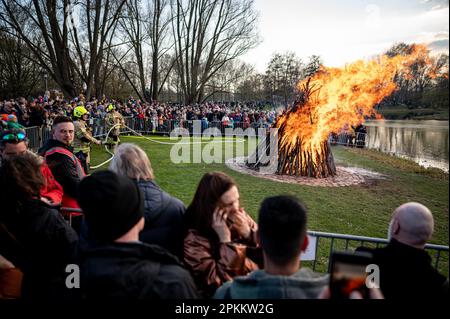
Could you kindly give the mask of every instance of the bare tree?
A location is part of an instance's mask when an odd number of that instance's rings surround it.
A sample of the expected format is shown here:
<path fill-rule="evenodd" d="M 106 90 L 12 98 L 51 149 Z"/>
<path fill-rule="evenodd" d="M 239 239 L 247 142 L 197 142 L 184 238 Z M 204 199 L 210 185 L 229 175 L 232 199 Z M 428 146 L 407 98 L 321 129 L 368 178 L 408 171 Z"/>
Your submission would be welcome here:
<path fill-rule="evenodd" d="M 237 91 L 238 96 L 241 101 L 256 101 L 264 99 L 266 95 L 264 83 L 264 75 L 257 73 L 253 71 L 246 74 L 242 80 L 238 82 Z"/>
<path fill-rule="evenodd" d="M 121 30 L 124 35 L 124 41 L 133 53 L 133 57 L 131 61 L 137 65 L 139 85 L 140 92 L 135 92 L 145 100 L 151 99 L 157 100 L 167 78 L 169 73 L 173 67 L 175 61 L 173 60 L 169 68 L 160 68 L 160 61 L 174 46 L 173 42 L 168 42 L 170 22 L 172 16 L 169 11 L 168 0 L 148 0 L 144 2 L 140 0 L 129 0 L 125 8 L 125 12 L 120 20 Z M 149 51 L 150 61 L 149 66 L 146 68 L 146 61 L 147 51 Z M 149 80 L 151 85 L 149 89 L 146 87 Z M 124 69 L 124 73 L 129 71 Z M 131 77 L 126 75 L 127 79 Z M 149 50 L 145 50 L 146 46 Z"/>
<path fill-rule="evenodd" d="M 141 0 L 129 0 L 124 9 L 125 9 L 119 21 L 121 31 L 124 35 L 123 43 L 129 48 L 126 52 L 125 55 L 131 50 L 133 54 L 132 62 L 136 64 L 138 71 L 136 75 L 139 81 L 137 86 L 133 83 L 129 83 L 138 90 L 135 91 L 141 99 L 145 99 L 146 85 L 146 77 L 144 55 L 144 41 L 148 39 L 148 35 L 145 31 L 145 24 L 147 23 Z M 129 70 L 122 68 L 124 74 L 128 81 L 131 81 L 130 74 L 131 70 Z M 122 65 L 122 61 L 117 59 L 117 63 Z"/>
<path fill-rule="evenodd" d="M 151 56 L 152 65 L 151 72 L 151 86 L 150 93 L 153 100 L 157 100 L 159 95 L 168 76 L 175 64 L 175 59 L 172 59 L 168 66 L 164 69 L 160 68 L 159 62 L 174 46 L 173 42 L 169 45 L 167 41 L 169 35 L 169 31 L 172 15 L 168 15 L 167 12 L 170 8 L 168 5 L 168 0 L 152 0 L 153 5 L 149 9 L 149 15 L 150 19 L 147 25 L 147 31 L 150 36 Z M 164 70 L 166 72 L 160 72 Z"/>
<path fill-rule="evenodd" d="M 114 36 L 120 14 L 127 0 L 83 0 L 73 5 L 79 4 L 80 8 L 80 23 L 71 23 L 70 37 L 75 48 L 76 56 L 80 67 L 76 69 L 81 78 L 86 85 L 86 96 L 89 97 L 94 90 L 97 95 L 101 95 L 101 69 L 105 52 L 112 46 L 114 40 Z M 70 2 L 71 0 L 62 0 Z"/>
<path fill-rule="evenodd" d="M 307 77 L 313 76 L 320 68 L 323 63 L 321 57 L 317 55 L 311 55 L 309 58 L 307 63 L 305 67 L 304 68 L 304 72 L 303 76 L 306 78 Z"/>
<path fill-rule="evenodd" d="M 0 30 L 0 97 L 6 98 L 7 97 L 14 98 L 20 96 L 26 97 L 30 94 L 37 84 L 42 78 L 42 73 L 40 67 L 31 60 L 28 57 L 31 53 L 27 46 L 20 40 L 5 33 Z"/>
<path fill-rule="evenodd" d="M 185 103 L 199 102 L 203 100 L 206 87 L 211 78 L 229 61 L 233 60 L 242 55 L 255 46 L 258 42 L 256 31 L 256 23 L 257 15 L 254 10 L 252 0 L 171 0 L 172 11 L 175 16 L 172 22 L 172 27 L 176 46 L 177 70 L 180 77 Z"/>
<path fill-rule="evenodd" d="M 48 73 L 61 88 L 65 95 L 71 97 L 76 96 L 78 91 L 77 86 L 84 82 L 87 88 L 86 96 L 90 97 L 92 91 L 101 89 L 101 76 L 100 72 L 105 51 L 112 42 L 119 14 L 127 0 L 71 0 L 30 0 L 0 0 L 1 5 L 0 12 L 0 23 L 11 35 L 16 35 L 25 42 L 32 52 L 36 62 Z M 73 13 L 79 9 L 79 21 L 75 21 Z"/>
<path fill-rule="evenodd" d="M 294 94 L 296 91 L 296 87 L 298 83 L 302 78 L 303 72 L 303 63 L 292 51 L 280 54 L 274 54 L 266 70 L 266 86 L 268 91 L 272 91 L 272 96 L 279 95 L 283 96 L 286 108 L 289 100 L 293 100 Z"/>
<path fill-rule="evenodd" d="M 70 58 L 70 53 L 68 41 L 69 31 L 67 27 L 68 23 L 68 1 L 63 1 L 49 0 L 45 1 L 35 0 L 0 0 L 1 5 L 0 12 L 0 23 L 6 32 L 23 40 L 32 52 L 36 62 L 58 83 L 64 93 L 69 96 L 76 96 L 76 90 L 74 86 L 74 65 Z"/>
<path fill-rule="evenodd" d="M 397 73 L 394 80 L 397 85 L 398 89 L 393 95 L 385 100 L 383 104 L 398 104 L 415 105 L 420 104 L 425 91 L 429 90 L 438 85 L 442 78 L 448 77 L 448 56 L 444 55 L 437 56 L 432 56 L 425 47 L 412 44 L 399 43 L 392 46 L 385 54 L 390 57 L 398 55 L 406 55 L 410 54 L 417 49 L 419 53 L 415 59 L 407 68 Z"/>
<path fill-rule="evenodd" d="M 218 96 L 222 101 L 230 101 L 235 98 L 235 94 L 240 82 L 244 80 L 248 75 L 253 72 L 253 67 L 243 62 L 234 60 L 228 62 L 215 74 L 211 78 L 209 82 L 205 86 L 205 93 L 202 102 L 208 99 L 216 100 Z"/>

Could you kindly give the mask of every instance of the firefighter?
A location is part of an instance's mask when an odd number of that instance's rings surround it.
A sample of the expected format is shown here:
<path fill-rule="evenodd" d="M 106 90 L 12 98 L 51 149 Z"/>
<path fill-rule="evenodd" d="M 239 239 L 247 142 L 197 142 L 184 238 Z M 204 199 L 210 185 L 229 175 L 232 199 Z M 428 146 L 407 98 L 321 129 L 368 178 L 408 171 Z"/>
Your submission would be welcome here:
<path fill-rule="evenodd" d="M 74 149 L 74 153 L 80 160 L 86 173 L 89 173 L 91 143 L 99 145 L 103 143 L 99 140 L 98 140 L 92 136 L 92 130 L 88 126 L 86 122 L 89 116 L 87 109 L 82 105 L 80 105 L 75 108 L 73 113 L 74 117 L 75 135 L 73 145 Z"/>
<path fill-rule="evenodd" d="M 123 117 L 115 108 L 111 103 L 106 109 L 107 113 L 105 120 L 108 133 L 111 130 L 109 134 L 108 147 L 114 151 L 120 143 L 120 139 L 119 137 L 121 128 L 125 127 L 125 122 Z"/>

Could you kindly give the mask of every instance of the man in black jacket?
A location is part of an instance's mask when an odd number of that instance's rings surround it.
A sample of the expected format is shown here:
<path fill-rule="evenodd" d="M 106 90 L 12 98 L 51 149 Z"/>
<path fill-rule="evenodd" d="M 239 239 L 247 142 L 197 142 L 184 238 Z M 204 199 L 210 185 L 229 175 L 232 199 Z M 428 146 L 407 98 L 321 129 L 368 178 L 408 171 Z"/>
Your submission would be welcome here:
<path fill-rule="evenodd" d="M 445 276 L 441 275 L 431 264 L 431 258 L 424 249 L 427 242 L 432 237 L 434 226 L 434 222 L 432 214 L 428 208 L 421 204 L 417 203 L 407 203 L 397 208 L 394 212 L 389 226 L 388 237 L 390 241 L 386 247 L 372 250 L 365 248 L 359 248 L 358 251 L 370 251 L 374 257 L 374 264 L 378 265 L 380 269 L 380 288 L 386 299 L 436 299 L 448 297 L 448 281 Z"/>
<path fill-rule="evenodd" d="M 86 299 L 176 299 L 197 298 L 198 294 L 192 278 L 188 271 L 182 267 L 177 258 L 159 246 L 146 244 L 139 241 L 139 234 L 144 226 L 144 205 L 143 196 L 138 186 L 128 177 L 120 176 L 110 171 L 96 172 L 82 180 L 79 187 L 79 203 L 84 212 L 87 225 L 97 244 L 84 251 L 81 261 L 81 286 Z"/>
<path fill-rule="evenodd" d="M 55 118 L 52 129 L 53 138 L 48 140 L 46 144 L 37 152 L 46 159 L 47 164 L 52 172 L 56 180 L 63 188 L 64 193 L 62 201 L 62 207 L 79 208 L 76 199 L 78 184 L 85 174 L 81 164 L 77 157 L 73 153 L 72 143 L 74 138 L 74 125 L 71 118 L 64 116 L 59 116 Z"/>

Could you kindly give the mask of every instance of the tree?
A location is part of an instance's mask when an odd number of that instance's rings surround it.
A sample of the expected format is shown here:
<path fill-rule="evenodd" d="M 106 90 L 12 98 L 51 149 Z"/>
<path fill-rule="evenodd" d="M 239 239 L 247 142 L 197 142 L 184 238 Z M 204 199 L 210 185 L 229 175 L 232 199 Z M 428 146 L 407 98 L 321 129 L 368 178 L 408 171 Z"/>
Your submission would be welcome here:
<path fill-rule="evenodd" d="M 264 99 L 265 95 L 264 79 L 264 75 L 260 74 L 256 72 L 253 66 L 247 65 L 245 69 L 241 73 L 242 77 L 236 84 L 236 91 L 238 98 L 242 101 L 258 101 Z"/>
<path fill-rule="evenodd" d="M 5 98 L 15 98 L 19 96 L 27 97 L 35 87 L 38 81 L 42 79 L 42 73 L 40 67 L 31 61 L 27 56 L 31 53 L 26 45 L 15 37 L 13 37 L 0 31 L 0 97 Z"/>
<path fill-rule="evenodd" d="M 79 87 L 84 82 L 87 88 L 86 96 L 89 97 L 93 91 L 98 91 L 101 87 L 101 69 L 105 52 L 112 44 L 119 14 L 127 0 L 80 0 L 73 3 L 69 0 L 0 0 L 0 26 L 10 34 L 19 38 L 26 44 L 33 54 L 34 61 L 42 67 L 53 79 L 59 85 L 66 96 L 73 97 L 77 95 Z M 74 16 L 77 10 L 80 12 L 78 24 Z"/>
<path fill-rule="evenodd" d="M 93 91 L 98 96 L 102 95 L 101 88 L 101 69 L 103 62 L 105 52 L 112 46 L 119 17 L 127 0 L 96 0 L 92 2 L 91 0 L 83 0 L 74 4 L 73 8 L 78 4 L 80 7 L 80 24 L 72 23 L 68 26 L 70 38 L 76 53 L 74 60 L 77 60 L 80 67 L 75 69 L 78 74 L 86 85 L 86 97 L 90 97 Z M 70 5 L 70 0 L 63 0 L 64 4 L 67 1 Z"/>
<path fill-rule="evenodd" d="M 68 16 L 67 11 L 68 5 L 67 0 L 57 6 L 57 1 L 19 0 L 0 0 L 1 5 L 0 12 L 0 24 L 3 29 L 12 36 L 18 37 L 27 45 L 32 52 L 36 62 L 59 84 L 65 95 L 72 96 L 76 96 L 76 90 L 73 83 L 74 73 L 68 45 Z"/>
<path fill-rule="evenodd" d="M 157 100 L 160 93 L 167 79 L 169 73 L 174 66 L 175 60 L 173 60 L 169 68 L 160 68 L 160 62 L 173 46 L 173 42 L 168 41 L 171 17 L 168 4 L 168 0 L 147 0 L 146 5 L 140 0 L 129 0 L 125 8 L 125 13 L 120 20 L 121 31 L 124 35 L 124 42 L 129 49 L 127 51 L 133 51 L 133 57 L 132 62 L 136 63 L 138 71 L 137 75 L 139 82 L 139 92 L 136 92 L 143 100 Z M 145 60 L 147 53 L 144 47 L 149 47 L 150 62 L 148 66 Z M 147 88 L 147 82 L 150 82 L 150 89 Z M 129 70 L 123 69 L 124 73 L 129 73 Z"/>
<path fill-rule="evenodd" d="M 179 75 L 185 103 L 200 102 L 204 100 L 205 90 L 212 77 L 217 73 L 229 62 L 244 54 L 259 42 L 256 31 L 256 23 L 257 15 L 254 10 L 252 0 L 171 0 L 171 8 L 174 15 L 172 26 L 175 41 L 176 63 L 177 71 Z"/>
<path fill-rule="evenodd" d="M 399 43 L 392 46 L 385 54 L 390 57 L 400 55 L 404 56 L 416 52 L 418 53 L 415 59 L 407 68 L 396 74 L 395 79 L 398 89 L 393 95 L 384 101 L 384 104 L 397 104 L 416 105 L 420 104 L 425 92 L 433 89 L 439 82 L 441 78 L 448 77 L 448 55 L 432 56 L 430 52 L 423 46 L 412 44 Z M 428 95 L 427 100 L 431 99 Z"/>
<path fill-rule="evenodd" d="M 317 73 L 316 72 L 320 70 L 320 68 L 323 63 L 321 57 L 316 55 L 313 55 L 309 57 L 309 60 L 304 69 L 304 77 L 308 77 L 312 76 Z"/>
<path fill-rule="evenodd" d="M 302 78 L 302 61 L 292 51 L 280 54 L 274 54 L 266 70 L 266 85 L 269 90 L 272 89 L 272 96 L 279 95 L 283 96 L 285 105 L 287 108 L 288 101 L 293 99 L 297 84 Z"/>

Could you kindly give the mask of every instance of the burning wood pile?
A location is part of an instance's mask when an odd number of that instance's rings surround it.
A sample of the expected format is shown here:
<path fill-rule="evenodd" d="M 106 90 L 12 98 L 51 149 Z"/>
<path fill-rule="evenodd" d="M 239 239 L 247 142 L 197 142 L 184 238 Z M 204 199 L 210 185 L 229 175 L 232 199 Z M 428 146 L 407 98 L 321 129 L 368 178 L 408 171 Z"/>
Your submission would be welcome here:
<path fill-rule="evenodd" d="M 298 102 L 278 119 L 275 126 L 278 130 L 278 165 L 277 174 L 323 178 L 336 175 L 336 168 L 328 140 L 331 133 L 339 134 L 343 129 L 357 126 L 363 124 L 366 118 L 379 117 L 374 107 L 386 97 L 390 95 L 396 90 L 395 77 L 401 76 L 408 77 L 408 70 L 412 63 L 416 63 L 419 57 L 428 57 L 427 49 L 421 45 L 413 45 L 407 54 L 391 57 L 384 55 L 369 61 L 360 61 L 347 65 L 343 68 L 333 68 L 323 67 L 313 76 L 304 80 L 298 84 L 300 95 Z"/>

